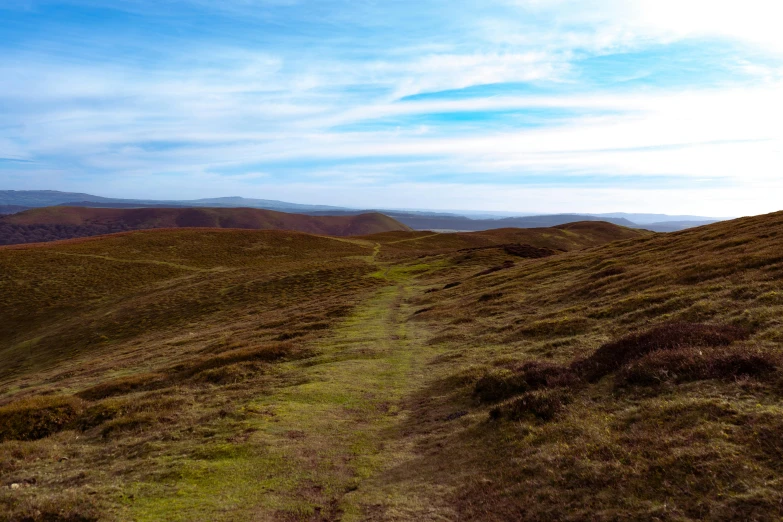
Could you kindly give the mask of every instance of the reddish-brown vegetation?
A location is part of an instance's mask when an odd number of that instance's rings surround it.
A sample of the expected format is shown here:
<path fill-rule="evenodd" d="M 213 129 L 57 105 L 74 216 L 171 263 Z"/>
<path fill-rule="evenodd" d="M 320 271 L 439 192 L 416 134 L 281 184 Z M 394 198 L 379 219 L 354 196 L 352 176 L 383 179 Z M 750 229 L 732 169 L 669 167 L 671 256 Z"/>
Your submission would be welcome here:
<path fill-rule="evenodd" d="M 107 234 L 131 230 L 167 228 L 215 228 L 271 230 L 288 230 L 335 236 L 346 236 L 363 235 L 389 231 L 408 231 L 408 227 L 383 214 L 371 213 L 352 216 L 311 216 L 248 208 L 148 208 L 126 209 L 75 207 L 44 207 L 0 218 L 0 245 L 50 241 Z"/>
<path fill-rule="evenodd" d="M 734 326 L 722 325 L 698 324 L 680 322 L 665 324 L 639 334 L 633 334 L 602 346 L 590 356 L 571 365 L 572 369 L 587 381 L 593 382 L 648 354 L 664 350 L 671 350 L 689 347 L 693 348 L 727 346 L 736 341 L 746 339 L 750 333 L 745 330 Z"/>
<path fill-rule="evenodd" d="M 669 382 L 679 383 L 711 379 L 724 379 L 735 380 L 748 377 L 763 378 L 774 375 L 781 367 L 781 354 L 740 345 L 727 347 L 688 347 L 654 352 L 647 355 L 622 369 L 618 374 L 617 383 L 621 385 L 653 385 Z"/>

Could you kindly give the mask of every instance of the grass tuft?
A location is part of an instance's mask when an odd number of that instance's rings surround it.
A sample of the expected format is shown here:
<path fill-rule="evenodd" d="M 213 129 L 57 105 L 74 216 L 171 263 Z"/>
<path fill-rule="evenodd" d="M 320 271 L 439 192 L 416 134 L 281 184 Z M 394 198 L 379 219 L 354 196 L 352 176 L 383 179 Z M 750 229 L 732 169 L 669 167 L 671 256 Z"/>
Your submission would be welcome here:
<path fill-rule="evenodd" d="M 0 441 L 11 440 L 38 440 L 70 427 L 78 417 L 84 406 L 82 401 L 76 397 L 60 396 L 36 396 L 11 403 L 0 408 Z"/>

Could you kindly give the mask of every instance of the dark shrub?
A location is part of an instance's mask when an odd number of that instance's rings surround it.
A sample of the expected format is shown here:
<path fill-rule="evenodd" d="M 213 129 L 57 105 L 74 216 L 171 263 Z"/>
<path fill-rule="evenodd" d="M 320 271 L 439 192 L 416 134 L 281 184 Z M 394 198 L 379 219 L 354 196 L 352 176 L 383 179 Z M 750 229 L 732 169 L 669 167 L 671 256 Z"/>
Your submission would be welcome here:
<path fill-rule="evenodd" d="M 534 259 L 538 259 L 555 255 L 558 253 L 554 250 L 546 248 L 540 248 L 525 244 L 507 244 L 502 246 L 505 253 L 522 258 Z"/>
<path fill-rule="evenodd" d="M 301 337 L 307 335 L 307 332 L 303 331 L 295 331 L 291 332 L 286 332 L 279 335 L 274 340 L 281 341 L 285 341 L 290 340 Z"/>
<path fill-rule="evenodd" d="M 37 396 L 14 402 L 0 408 L 0 442 L 7 440 L 37 440 L 71 427 L 84 407 L 83 402 L 79 398 L 68 396 Z"/>
<path fill-rule="evenodd" d="M 618 384 L 631 385 L 653 385 L 665 382 L 674 382 L 679 383 L 699 380 L 716 379 L 735 379 L 743 377 L 763 377 L 773 374 L 780 366 L 780 357 L 768 352 L 759 351 L 740 346 L 734 347 L 710 348 L 684 348 L 668 351 L 660 351 L 649 354 L 623 369 L 618 376 Z"/>
<path fill-rule="evenodd" d="M 572 397 L 568 392 L 562 389 L 557 389 L 553 390 L 541 390 L 529 392 L 507 403 L 501 405 L 490 411 L 490 417 L 494 419 L 499 419 L 503 418 L 511 420 L 520 420 L 527 417 L 533 417 L 540 420 L 548 421 L 554 418 L 567 404 L 571 402 Z"/>
<path fill-rule="evenodd" d="M 443 289 L 448 289 L 456 287 L 462 284 L 461 282 L 451 282 L 453 283 L 449 283 L 444 286 Z"/>
<path fill-rule="evenodd" d="M 86 431 L 94 427 L 98 426 L 114 419 L 126 413 L 129 408 L 128 404 L 114 399 L 105 401 L 91 405 L 84 410 L 75 423 L 75 427 L 82 431 Z"/>
<path fill-rule="evenodd" d="M 531 389 L 566 387 L 577 385 L 580 381 L 579 377 L 569 368 L 554 364 L 543 362 L 531 362 L 523 365 L 520 370 L 520 374 Z"/>
<path fill-rule="evenodd" d="M 526 392 L 546 388 L 570 387 L 579 383 L 579 378 L 570 368 L 548 363 L 530 362 L 525 364 L 515 371 L 505 371 L 488 373 L 476 382 L 474 389 L 474 395 L 482 402 L 496 402 Z"/>
<path fill-rule="evenodd" d="M 484 302 L 492 300 L 501 298 L 504 294 L 501 292 L 495 292 L 493 293 L 489 293 L 481 295 L 478 299 L 479 302 Z"/>
<path fill-rule="evenodd" d="M 495 402 L 512 396 L 527 391 L 527 383 L 517 375 L 507 371 L 503 372 L 494 372 L 486 374 L 477 381 L 474 387 L 474 394 L 480 402 Z"/>
<path fill-rule="evenodd" d="M 663 350 L 672 350 L 689 347 L 708 347 L 727 346 L 736 341 L 746 339 L 749 334 L 744 330 L 730 325 L 713 325 L 694 323 L 669 323 L 640 334 L 633 334 L 602 346 L 590 357 L 575 362 L 571 365 L 572 369 L 588 381 L 593 382 L 650 353 Z"/>

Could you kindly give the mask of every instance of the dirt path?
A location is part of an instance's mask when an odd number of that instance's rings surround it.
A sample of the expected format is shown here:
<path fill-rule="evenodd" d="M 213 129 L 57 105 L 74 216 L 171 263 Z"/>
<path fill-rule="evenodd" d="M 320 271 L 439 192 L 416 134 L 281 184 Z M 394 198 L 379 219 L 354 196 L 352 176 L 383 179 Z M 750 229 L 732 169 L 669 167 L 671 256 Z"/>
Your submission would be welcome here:
<path fill-rule="evenodd" d="M 387 244 L 396 244 L 406 242 L 410 242 L 438 236 L 443 234 L 441 233 L 433 233 L 433 234 L 425 236 L 418 237 L 400 240 L 386 243 Z"/>
<path fill-rule="evenodd" d="M 276 389 L 271 395 L 261 395 L 243 407 L 250 416 L 250 435 L 244 445 L 231 445 L 224 460 L 210 461 L 179 481 L 177 497 L 136 499 L 134 520 L 155 520 L 165 512 L 167 520 L 194 520 L 208 512 L 211 520 L 445 520 L 442 508 L 435 510 L 429 491 L 388 491 L 375 477 L 414 458 L 412 443 L 404 437 L 403 426 L 410 414 L 405 405 L 407 398 L 427 384 L 427 365 L 439 352 L 425 343 L 425 333 L 407 322 L 413 311 L 405 299 L 416 290 L 410 275 L 396 270 L 384 276 L 388 284 L 360 306 L 315 347 L 320 356 L 279 365 L 282 376 L 296 384 Z"/>

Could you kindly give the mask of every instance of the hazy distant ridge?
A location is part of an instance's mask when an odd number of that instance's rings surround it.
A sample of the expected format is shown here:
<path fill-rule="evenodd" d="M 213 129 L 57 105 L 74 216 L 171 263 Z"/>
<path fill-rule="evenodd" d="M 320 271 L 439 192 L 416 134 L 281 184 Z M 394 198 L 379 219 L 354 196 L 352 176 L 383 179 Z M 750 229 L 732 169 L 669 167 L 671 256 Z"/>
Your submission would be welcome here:
<path fill-rule="evenodd" d="M 222 197 L 191 200 L 145 200 L 108 198 L 87 194 L 46 190 L 42 191 L 17 191 L 5 190 L 0 192 L 0 214 L 14 213 L 25 209 L 61 205 L 82 207 L 123 208 L 182 208 L 187 207 L 236 208 L 240 207 L 273 210 L 281 212 L 323 216 L 355 216 L 363 213 L 378 212 L 391 216 L 399 222 L 416 230 L 436 230 L 477 231 L 511 227 L 518 228 L 549 227 L 579 221 L 605 221 L 618 225 L 635 228 L 641 228 L 661 232 L 671 232 L 716 222 L 722 219 L 699 216 L 629 213 L 526 215 L 513 216 L 502 213 L 494 213 L 497 217 L 475 211 L 396 210 L 380 209 L 353 209 L 335 206 L 299 204 L 275 200 L 234 197 Z M 3 206 L 12 206 L 16 209 L 3 212 Z"/>

